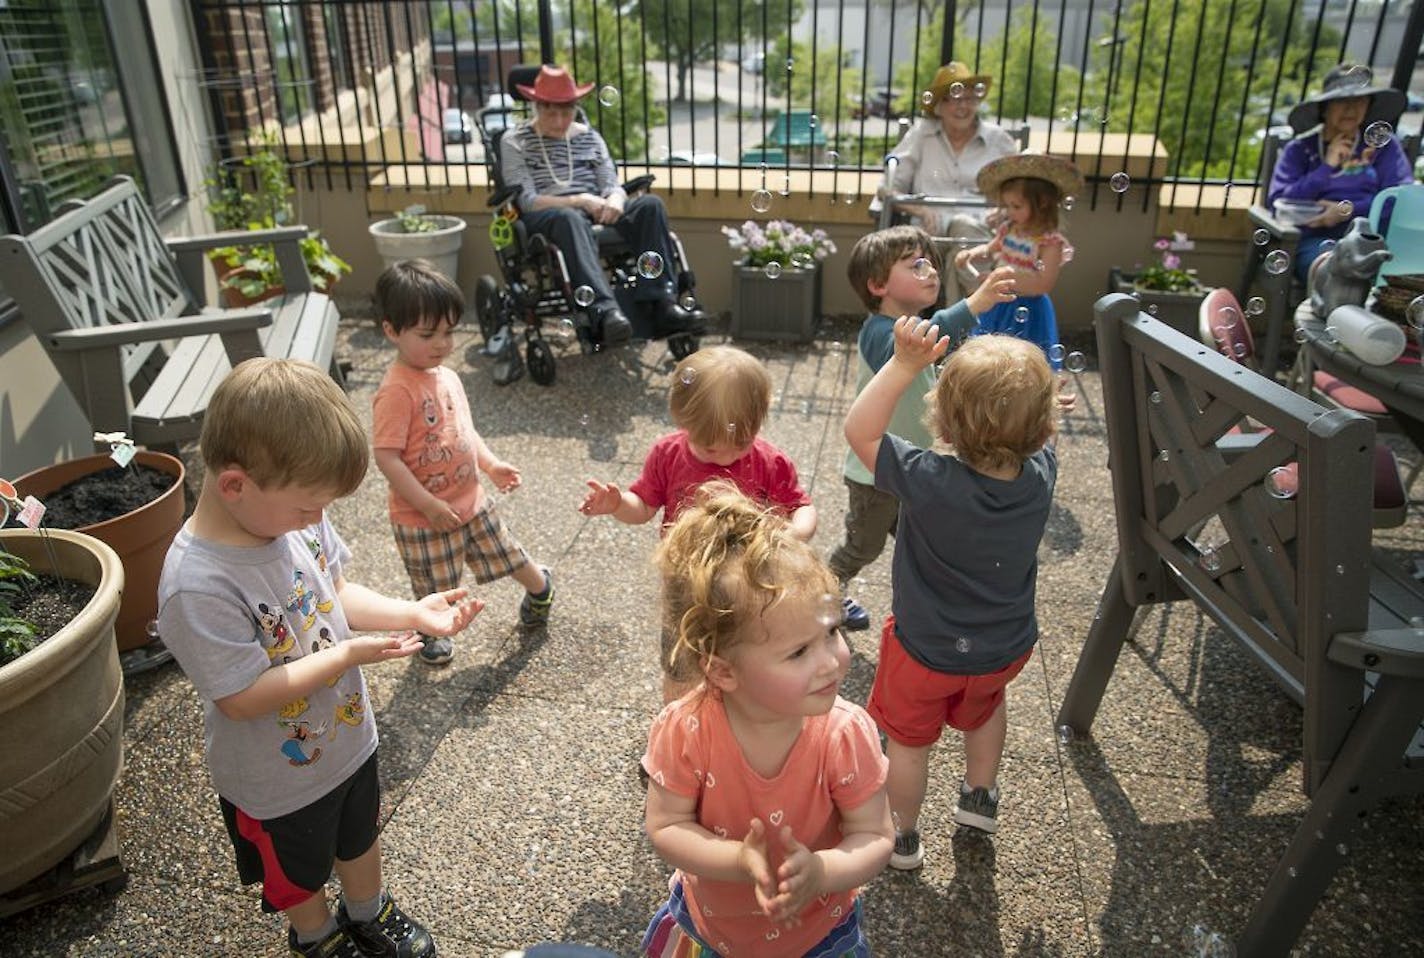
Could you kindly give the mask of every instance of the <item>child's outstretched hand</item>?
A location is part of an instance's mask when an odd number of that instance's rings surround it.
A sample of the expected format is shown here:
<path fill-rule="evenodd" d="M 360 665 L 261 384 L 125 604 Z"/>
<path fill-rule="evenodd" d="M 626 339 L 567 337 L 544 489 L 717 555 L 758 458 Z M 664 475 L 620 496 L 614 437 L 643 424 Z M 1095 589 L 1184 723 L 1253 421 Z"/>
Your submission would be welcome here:
<path fill-rule="evenodd" d="M 458 588 L 425 596 L 415 603 L 414 628 L 427 635 L 444 636 L 456 634 L 463 629 L 484 606 L 484 602 L 476 598 L 467 598 L 467 590 Z"/>
<path fill-rule="evenodd" d="M 522 479 L 520 471 L 513 465 L 502 460 L 495 460 L 486 471 L 486 474 L 501 493 L 508 493 L 513 491 L 521 485 Z"/>
<path fill-rule="evenodd" d="M 782 826 L 778 836 L 787 856 L 777 872 L 778 880 L 777 893 L 767 913 L 772 920 L 789 925 L 800 924 L 799 916 L 811 898 L 821 893 L 825 877 L 825 863 L 804 845 L 797 841 L 790 826 Z"/>
<path fill-rule="evenodd" d="M 622 502 L 622 492 L 616 484 L 609 483 L 605 484 L 590 478 L 586 483 L 590 490 L 578 508 L 579 512 L 588 516 L 608 515 L 614 513 Z"/>
<path fill-rule="evenodd" d="M 940 335 L 938 325 L 914 316 L 902 316 L 894 323 L 894 360 L 912 365 L 916 369 L 928 365 L 944 355 L 949 347 L 949 337 Z"/>
<path fill-rule="evenodd" d="M 1058 382 L 1057 404 L 1060 412 L 1066 414 L 1073 412 L 1076 407 L 1077 395 L 1073 390 L 1067 376 L 1060 376 Z"/>
<path fill-rule="evenodd" d="M 410 631 L 398 633 L 379 635 L 361 635 L 355 636 L 340 644 L 339 648 L 345 649 L 357 665 L 374 664 L 384 660 L 408 657 L 421 649 L 424 644 L 418 633 Z"/>
<path fill-rule="evenodd" d="M 1016 297 L 1017 273 L 1013 267 L 1003 266 L 995 269 L 984 277 L 979 286 L 966 297 L 966 303 L 970 310 L 976 317 L 981 315 L 1000 303 L 1012 301 Z"/>
<path fill-rule="evenodd" d="M 767 855 L 767 845 L 765 827 L 760 819 L 754 818 L 750 820 L 748 831 L 742 842 L 738 857 L 739 864 L 754 884 L 755 895 L 759 906 L 769 915 L 777 892 L 777 884 L 772 874 Z"/>

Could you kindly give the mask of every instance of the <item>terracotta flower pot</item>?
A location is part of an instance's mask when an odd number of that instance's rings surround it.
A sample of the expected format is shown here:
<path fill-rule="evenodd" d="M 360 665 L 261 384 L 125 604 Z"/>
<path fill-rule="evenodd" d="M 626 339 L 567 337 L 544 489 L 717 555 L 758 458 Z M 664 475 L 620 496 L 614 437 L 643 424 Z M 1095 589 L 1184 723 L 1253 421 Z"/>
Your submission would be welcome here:
<path fill-rule="evenodd" d="M 0 894 L 15 889 L 64 860 L 94 831 L 106 812 L 122 766 L 123 685 L 113 630 L 124 587 L 124 568 L 116 552 L 92 536 L 65 530 L 49 530 L 44 538 L 28 530 L 0 530 L 0 546 L 26 560 L 33 572 L 54 574 L 96 587 L 95 596 L 69 624 L 31 651 L 0 668 L 0 850 Z"/>
<path fill-rule="evenodd" d="M 124 515 L 76 530 L 91 535 L 112 547 L 123 563 L 128 584 L 115 628 L 119 652 L 137 648 L 150 641 L 146 626 L 156 617 L 158 583 L 167 550 L 183 521 L 184 505 L 183 482 L 185 473 L 182 462 L 173 456 L 151 451 L 139 451 L 133 461 L 174 476 L 175 482 L 164 494 L 147 505 Z M 20 496 L 33 495 L 42 500 L 66 484 L 115 465 L 108 455 L 98 454 L 37 469 L 18 478 L 14 483 Z"/>

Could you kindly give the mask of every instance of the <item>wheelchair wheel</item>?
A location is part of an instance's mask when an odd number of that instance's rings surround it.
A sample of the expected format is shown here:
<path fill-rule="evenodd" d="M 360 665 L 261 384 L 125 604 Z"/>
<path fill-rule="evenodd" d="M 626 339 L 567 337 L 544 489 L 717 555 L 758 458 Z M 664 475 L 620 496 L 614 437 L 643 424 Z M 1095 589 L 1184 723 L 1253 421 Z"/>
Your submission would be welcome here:
<path fill-rule="evenodd" d="M 555 360 L 551 349 L 547 342 L 540 336 L 536 336 L 529 339 L 526 350 L 526 361 L 530 375 L 534 382 L 543 386 L 552 385 L 555 379 L 556 371 Z"/>
<path fill-rule="evenodd" d="M 474 292 L 474 304 L 482 337 L 488 342 L 499 328 L 503 320 L 503 299 L 497 282 L 494 277 L 487 274 L 481 276 L 477 281 Z"/>
<path fill-rule="evenodd" d="M 684 333 L 671 335 L 667 341 L 668 348 L 674 360 L 680 361 L 696 352 L 700 346 L 700 341 L 697 337 Z"/>

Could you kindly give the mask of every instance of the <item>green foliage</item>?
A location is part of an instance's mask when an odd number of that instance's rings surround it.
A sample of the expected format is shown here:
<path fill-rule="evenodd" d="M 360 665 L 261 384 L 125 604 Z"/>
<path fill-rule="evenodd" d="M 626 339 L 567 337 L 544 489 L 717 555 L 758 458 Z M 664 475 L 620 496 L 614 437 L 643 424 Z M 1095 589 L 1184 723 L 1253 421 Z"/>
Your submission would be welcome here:
<path fill-rule="evenodd" d="M 677 69 L 676 100 L 686 100 L 686 78 L 693 64 L 716 59 L 724 47 L 736 44 L 739 40 L 748 41 L 748 53 L 761 49 L 763 35 L 768 40 L 785 34 L 788 24 L 799 19 L 804 7 L 804 0 L 638 0 L 638 16 L 646 23 L 649 40 L 658 54 L 674 63 Z"/>
<path fill-rule="evenodd" d="M 395 213 L 402 233 L 426 233 L 433 232 L 440 228 L 439 221 L 426 213 L 426 207 L 422 204 L 413 204 Z"/>
<path fill-rule="evenodd" d="M 646 156 L 648 126 L 660 125 L 666 118 L 666 111 L 653 99 L 647 73 L 642 67 L 646 53 L 637 21 L 632 17 L 619 15 L 609 4 L 575 0 L 574 19 L 578 26 L 578 43 L 570 50 L 568 33 L 559 38 L 556 46 L 569 51 L 569 68 L 579 82 L 597 82 L 600 86 L 582 103 L 590 122 L 604 138 L 612 157 L 616 160 Z M 618 101 L 610 108 L 599 101 L 599 89 L 610 85 L 618 91 Z"/>
<path fill-rule="evenodd" d="M 532 3 L 517 3 L 512 0 L 497 0 L 493 3 L 470 0 L 443 1 L 429 5 L 435 33 L 451 36 L 455 40 L 474 40 L 477 36 L 481 43 L 493 43 L 497 36 L 502 43 L 511 44 L 520 36 L 537 38 L 539 33 L 537 5 Z M 503 77 L 489 77 L 486 82 L 503 87 Z"/>
<path fill-rule="evenodd" d="M 1130 115 L 1133 131 L 1156 131 L 1169 156 L 1168 175 L 1254 178 L 1260 147 L 1252 134 L 1268 126 L 1277 62 L 1281 61 L 1281 90 L 1300 91 L 1307 75 L 1318 76 L 1335 63 L 1340 44 L 1338 30 L 1323 25 L 1313 63 L 1308 56 L 1316 24 L 1299 13 L 1291 18 L 1291 0 L 1236 0 L 1233 14 L 1228 18 L 1228 0 L 1179 0 L 1171 4 L 1136 1 L 1125 8 L 1118 32 L 1124 43 L 1093 44 L 1083 103 L 1106 115 L 1106 130 L 1126 132 Z M 1255 25 L 1262 20 L 1253 76 L 1249 76 Z M 1194 79 L 1191 64 L 1200 44 Z M 1135 106 L 1132 102 L 1134 81 L 1138 84 Z M 1112 69 L 1112 91 L 1108 90 L 1109 65 Z"/>
<path fill-rule="evenodd" d="M 23 559 L 0 547 L 0 665 L 6 664 L 36 646 L 36 630 L 33 624 L 15 615 L 11 603 L 26 590 L 38 581 Z"/>
<path fill-rule="evenodd" d="M 841 91 L 842 102 L 847 103 L 852 94 L 859 95 L 862 81 L 862 70 L 852 67 L 853 57 L 838 47 L 818 46 L 814 58 L 814 70 L 811 44 L 806 42 L 787 43 L 785 35 L 777 39 L 768 56 L 765 84 L 768 98 L 777 101 L 772 106 L 785 106 L 788 73 L 783 66 L 789 58 L 794 68 L 789 72 L 791 107 L 811 107 L 814 92 L 816 109 L 829 121 L 835 117 L 838 108 L 834 99 L 837 88 Z M 849 105 L 840 109 L 841 116 L 849 115 Z"/>
<path fill-rule="evenodd" d="M 275 140 L 269 138 L 261 141 L 259 149 L 239 157 L 234 164 L 215 164 L 205 182 L 209 195 L 208 208 L 219 230 L 262 230 L 289 224 L 295 216 L 291 200 L 295 191 L 290 181 L 288 164 L 278 152 Z M 254 298 L 283 283 L 274 247 L 270 243 L 250 246 L 236 245 L 217 248 L 208 253 L 212 260 L 236 271 L 223 278 L 221 287 L 234 289 L 249 298 Z M 315 289 L 325 292 L 343 275 L 351 270 L 350 265 L 336 254 L 317 232 L 298 242 Z"/>
<path fill-rule="evenodd" d="M 1160 264 L 1152 264 L 1137 270 L 1134 279 L 1134 285 L 1138 288 L 1144 290 L 1168 292 L 1186 292 L 1200 290 L 1201 286 L 1193 272 L 1182 268 L 1169 268 Z"/>

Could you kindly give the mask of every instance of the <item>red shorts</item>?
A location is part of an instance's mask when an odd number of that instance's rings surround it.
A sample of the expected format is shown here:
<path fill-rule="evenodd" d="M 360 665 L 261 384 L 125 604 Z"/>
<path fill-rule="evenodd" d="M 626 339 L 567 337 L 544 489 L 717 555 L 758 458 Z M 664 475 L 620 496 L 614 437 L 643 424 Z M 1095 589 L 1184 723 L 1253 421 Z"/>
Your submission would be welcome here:
<path fill-rule="evenodd" d="M 931 745 L 939 739 L 945 724 L 961 731 L 972 731 L 986 723 L 1003 701 L 1005 687 L 1023 668 L 1032 654 L 1031 648 L 1020 657 L 998 671 L 981 675 L 961 675 L 938 672 L 919 663 L 906 652 L 894 632 L 894 618 L 892 614 L 887 619 L 882 634 L 877 668 L 867 710 L 880 728 L 897 743 L 910 747 Z"/>

